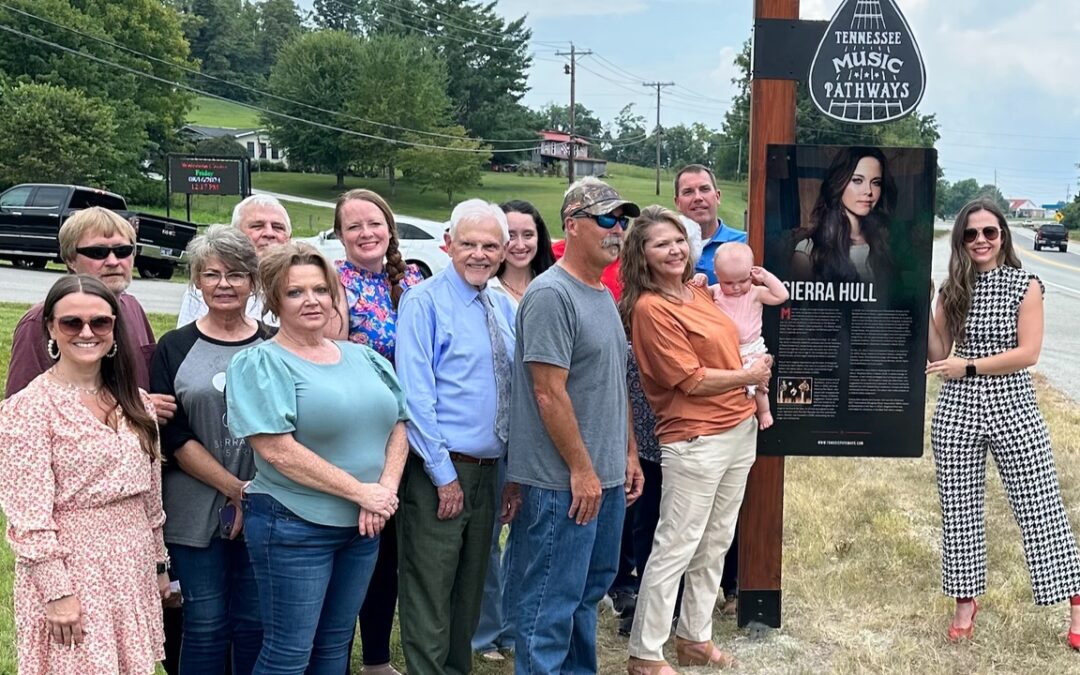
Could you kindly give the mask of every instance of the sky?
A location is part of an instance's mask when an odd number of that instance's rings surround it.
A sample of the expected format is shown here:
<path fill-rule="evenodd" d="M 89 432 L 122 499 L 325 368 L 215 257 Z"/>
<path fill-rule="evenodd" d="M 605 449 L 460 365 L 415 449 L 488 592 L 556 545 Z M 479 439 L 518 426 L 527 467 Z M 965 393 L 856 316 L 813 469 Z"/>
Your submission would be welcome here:
<path fill-rule="evenodd" d="M 938 143 L 939 161 L 949 182 L 975 177 L 980 184 L 995 183 L 1007 198 L 1029 198 L 1038 205 L 1075 197 L 1080 181 L 1080 49 L 1080 2 L 1067 0 L 893 0 L 904 14 L 920 47 L 927 71 L 927 88 L 918 112 L 936 114 L 942 138 Z M 656 89 L 642 86 L 643 82 L 676 82 L 662 91 L 661 122 L 665 125 L 699 122 L 719 129 L 735 89 L 730 80 L 738 74 L 732 61 L 752 32 L 753 0 L 499 0 L 495 10 L 510 20 L 524 15 L 533 32 L 533 63 L 524 104 L 536 108 L 551 102 L 569 103 L 569 77 L 562 72 L 567 57 L 555 55 L 571 46 L 595 52 L 578 60 L 577 99 L 608 125 L 628 102 L 653 125 L 656 114 Z M 801 0 L 800 19 L 828 20 L 842 0 Z"/>

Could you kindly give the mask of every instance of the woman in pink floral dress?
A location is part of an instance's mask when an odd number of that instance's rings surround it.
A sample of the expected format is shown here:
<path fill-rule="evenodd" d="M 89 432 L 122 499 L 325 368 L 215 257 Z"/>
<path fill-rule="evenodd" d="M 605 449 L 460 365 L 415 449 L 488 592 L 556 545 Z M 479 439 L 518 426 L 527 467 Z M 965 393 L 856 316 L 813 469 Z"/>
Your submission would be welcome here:
<path fill-rule="evenodd" d="M 148 396 L 135 385 L 134 346 L 127 344 L 115 294 L 94 277 L 75 275 L 62 277 L 47 294 L 43 312 L 53 366 L 0 406 L 0 506 L 8 520 L 7 539 L 16 557 L 14 591 L 19 675 L 150 674 L 164 655 L 161 600 L 169 595 L 160 488 L 160 462 L 156 423 Z"/>
<path fill-rule="evenodd" d="M 346 339 L 370 347 L 393 364 L 396 341 L 397 302 L 404 290 L 425 280 L 418 267 L 405 263 L 399 251 L 396 225 L 390 207 L 379 194 L 366 189 L 355 189 L 342 194 L 336 203 L 334 229 L 345 249 L 346 259 L 334 262 L 343 290 L 337 307 L 338 319 L 329 322 L 327 338 Z M 359 618 L 365 675 L 393 675 L 399 672 L 390 664 L 390 643 L 398 592 L 397 573 L 397 544 L 395 520 L 391 517 L 382 533 L 378 560 Z"/>

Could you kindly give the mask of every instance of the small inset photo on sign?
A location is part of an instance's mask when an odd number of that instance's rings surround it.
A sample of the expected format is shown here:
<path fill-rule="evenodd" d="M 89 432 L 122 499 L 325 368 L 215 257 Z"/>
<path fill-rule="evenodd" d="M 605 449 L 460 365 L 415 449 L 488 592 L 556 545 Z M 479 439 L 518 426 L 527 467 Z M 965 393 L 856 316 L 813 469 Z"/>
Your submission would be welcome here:
<path fill-rule="evenodd" d="M 804 405 L 810 405 L 813 401 L 813 377 L 798 377 L 787 376 L 778 378 L 777 389 L 777 404 Z"/>

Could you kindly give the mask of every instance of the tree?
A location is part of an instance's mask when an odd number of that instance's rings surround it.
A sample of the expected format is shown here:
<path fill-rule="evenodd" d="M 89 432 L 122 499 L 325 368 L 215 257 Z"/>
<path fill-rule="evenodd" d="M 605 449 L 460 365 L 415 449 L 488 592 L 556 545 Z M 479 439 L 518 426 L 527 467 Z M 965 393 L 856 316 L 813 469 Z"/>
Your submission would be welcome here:
<path fill-rule="evenodd" d="M 264 66 L 259 44 L 256 38 L 259 33 L 259 17 L 257 8 L 245 0 L 189 0 L 186 10 L 190 18 L 185 24 L 186 35 L 191 47 L 192 56 L 200 61 L 201 72 L 227 82 L 195 77 L 193 81 L 196 87 L 225 97 L 249 101 L 255 100 L 258 95 L 242 88 L 232 86 L 226 82 L 238 83 L 253 88 L 261 88 L 270 66 Z"/>
<path fill-rule="evenodd" d="M 447 63 L 448 91 L 454 105 L 453 113 L 457 122 L 473 135 L 482 138 L 511 138 L 499 124 L 515 118 L 520 111 L 514 109 L 527 90 L 528 71 L 532 61 L 529 44 L 532 34 L 523 17 L 507 22 L 495 10 L 496 2 L 481 3 L 469 0 L 359 0 L 364 32 L 369 35 L 385 33 L 410 34 L 432 41 L 437 54 Z"/>
<path fill-rule="evenodd" d="M 239 157 L 247 157 L 249 154 L 245 147 L 239 144 L 234 136 L 230 135 L 216 137 L 203 139 L 195 143 L 193 150 L 194 154 L 210 156 Z"/>
<path fill-rule="evenodd" d="M 303 35 L 284 47 L 271 72 L 268 85 L 270 92 L 280 97 L 334 111 L 345 112 L 357 90 L 356 83 L 359 73 L 357 65 L 365 57 L 360 39 L 341 31 L 322 31 Z M 303 122 L 267 115 L 263 120 L 276 144 L 288 150 L 291 166 L 312 167 L 334 173 L 337 179 L 335 189 L 344 189 L 344 176 L 356 155 L 352 136 Z M 342 117 L 315 113 L 302 106 L 275 100 L 274 109 L 291 116 L 340 128 L 355 129 L 357 123 Z"/>
<path fill-rule="evenodd" d="M 635 103 L 629 103 L 620 110 L 614 121 L 614 134 L 605 150 L 605 155 L 610 161 L 639 165 L 647 165 L 650 161 L 649 156 L 654 159 L 653 146 L 649 146 L 644 140 L 648 133 L 646 129 L 646 121 L 644 117 L 634 111 Z"/>
<path fill-rule="evenodd" d="M 192 96 L 183 90 L 86 58 L 4 32 L 0 40 L 0 79 L 7 81 L 47 83 L 82 92 L 86 97 L 105 102 L 112 108 L 115 122 L 124 132 L 115 138 L 119 151 L 137 161 L 146 157 L 157 158 L 180 143 L 175 133 L 183 124 Z M 128 68 L 140 73 L 151 73 L 170 81 L 183 78 L 178 70 L 94 39 L 116 43 L 171 64 L 194 68 L 182 30 L 180 16 L 173 6 L 154 0 L 6 0 L 6 4 L 78 31 L 74 33 L 1 8 L 0 23 L 15 29 Z"/>
<path fill-rule="evenodd" d="M 22 182 L 77 183 L 123 191 L 139 178 L 138 159 L 119 140 L 119 125 L 113 109 L 105 103 L 87 96 L 80 91 L 47 84 L 21 83 L 0 91 L 0 182 L 5 186 Z"/>
<path fill-rule="evenodd" d="M 575 134 L 592 139 L 599 139 L 604 135 L 603 123 L 597 118 L 593 112 L 580 103 L 575 103 Z M 554 103 L 550 103 L 538 111 L 546 129 L 570 133 L 569 106 L 564 106 Z"/>
<path fill-rule="evenodd" d="M 352 94 L 346 98 L 345 109 L 350 115 L 392 126 L 359 123 L 357 128 L 369 134 L 390 139 L 405 139 L 408 129 L 426 131 L 449 124 L 451 104 L 446 92 L 447 77 L 445 64 L 428 42 L 414 36 L 381 35 L 365 40 L 357 53 L 359 58 L 354 64 L 356 72 L 351 80 Z M 386 169 L 392 191 L 395 186 L 395 158 L 401 146 L 381 140 L 354 137 L 350 141 L 355 157 L 362 157 L 367 164 Z M 443 145 L 447 139 L 432 136 L 418 135 L 426 144 Z"/>
<path fill-rule="evenodd" d="M 342 31 L 355 34 L 359 32 L 360 21 L 359 17 L 361 0 L 314 0 L 313 6 L 314 10 L 313 18 L 317 26 L 322 29 L 329 30 Z"/>
<path fill-rule="evenodd" d="M 944 215 L 950 216 L 958 213 L 965 204 L 976 198 L 979 192 L 979 186 L 977 182 L 974 178 L 970 178 L 952 183 L 942 203 Z"/>
<path fill-rule="evenodd" d="M 423 190 L 436 189 L 445 192 L 448 198 L 448 206 L 454 203 L 454 194 L 462 190 L 479 185 L 483 166 L 491 155 L 486 152 L 465 152 L 414 147 L 399 152 L 399 165 L 403 172 L 415 181 Z M 449 147 L 481 151 L 490 150 L 490 146 L 482 145 L 473 139 L 467 137 L 463 127 L 456 126 L 443 129 L 442 133 L 458 137 L 452 141 L 441 143 Z"/>
<path fill-rule="evenodd" d="M 996 185 L 986 184 L 979 188 L 975 198 L 980 198 L 989 199 L 995 202 L 1002 211 L 1007 214 L 1009 213 L 1009 203 Z"/>
<path fill-rule="evenodd" d="M 259 30 L 257 43 L 261 57 L 262 72 L 267 76 L 280 51 L 286 44 L 300 35 L 304 31 L 302 18 L 294 0 L 264 0 L 257 8 Z"/>
<path fill-rule="evenodd" d="M 1070 230 L 1080 229 L 1080 194 L 1074 200 L 1065 206 L 1061 211 L 1063 218 L 1061 222 Z"/>

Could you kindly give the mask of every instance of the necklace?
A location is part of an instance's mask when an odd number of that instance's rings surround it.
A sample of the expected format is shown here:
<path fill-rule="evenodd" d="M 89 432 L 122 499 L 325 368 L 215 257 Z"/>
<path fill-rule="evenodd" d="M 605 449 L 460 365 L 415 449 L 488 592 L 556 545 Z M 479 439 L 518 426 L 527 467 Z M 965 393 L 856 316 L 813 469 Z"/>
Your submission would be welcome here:
<path fill-rule="evenodd" d="M 500 278 L 499 281 L 516 296 L 521 296 L 525 293 L 525 289 L 520 289 L 511 284 L 504 278 Z M 526 287 L 531 282 L 532 278 L 531 276 L 526 282 Z"/>
<path fill-rule="evenodd" d="M 54 370 L 50 368 L 49 373 L 52 379 L 56 382 L 71 390 L 92 396 L 97 396 L 101 389 L 101 386 L 90 388 L 81 387 L 63 379 Z"/>

